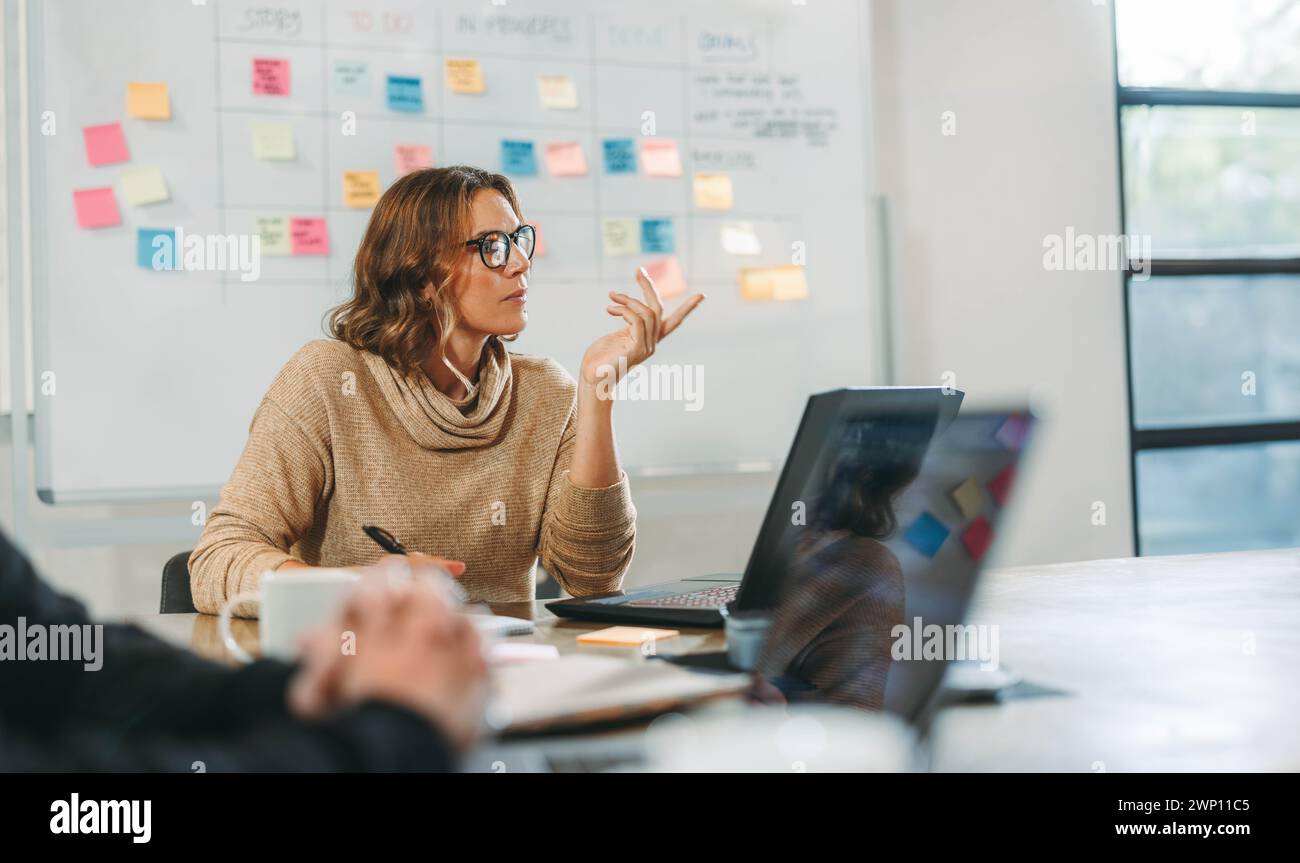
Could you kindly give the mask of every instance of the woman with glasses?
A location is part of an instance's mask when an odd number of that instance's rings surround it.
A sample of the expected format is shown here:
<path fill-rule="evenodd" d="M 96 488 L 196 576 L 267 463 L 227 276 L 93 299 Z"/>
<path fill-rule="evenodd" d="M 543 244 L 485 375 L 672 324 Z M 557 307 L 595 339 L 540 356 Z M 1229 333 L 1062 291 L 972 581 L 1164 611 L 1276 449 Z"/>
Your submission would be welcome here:
<path fill-rule="evenodd" d="M 577 381 L 553 359 L 507 352 L 505 344 L 526 327 L 530 269 L 537 233 L 525 220 L 507 177 L 461 166 L 418 171 L 396 181 L 377 203 L 355 258 L 353 295 L 328 315 L 332 339 L 313 341 L 298 351 L 276 378 L 253 416 L 248 442 L 189 562 L 194 603 L 200 611 L 216 612 L 228 596 L 255 588 L 264 571 L 288 568 L 374 565 L 383 552 L 363 527 L 379 527 L 416 557 L 431 558 L 457 577 L 470 598 L 496 602 L 533 600 L 536 561 L 574 596 L 616 591 L 633 555 L 636 514 L 616 450 L 609 387 L 648 357 L 704 298 L 696 293 L 667 315 L 651 278 L 638 271 L 639 297 L 610 290 L 607 312 L 625 325 L 597 339 L 584 353 Z M 251 604 L 235 613 L 256 615 Z"/>

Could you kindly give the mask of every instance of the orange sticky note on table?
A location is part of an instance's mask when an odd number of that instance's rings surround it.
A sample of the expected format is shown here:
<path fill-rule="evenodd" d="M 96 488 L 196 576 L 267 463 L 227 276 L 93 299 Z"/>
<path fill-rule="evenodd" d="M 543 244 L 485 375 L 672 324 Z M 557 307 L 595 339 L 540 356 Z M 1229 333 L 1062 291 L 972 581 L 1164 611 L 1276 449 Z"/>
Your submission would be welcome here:
<path fill-rule="evenodd" d="M 418 170 L 432 167 L 433 163 L 431 147 L 424 145 L 413 145 L 397 144 L 394 149 L 395 163 L 395 176 L 399 178 Z"/>
<path fill-rule="evenodd" d="M 694 177 L 694 199 L 696 206 L 705 209 L 730 209 L 733 205 L 733 188 L 730 176 L 725 174 L 713 174 L 697 173 Z"/>
<path fill-rule="evenodd" d="M 548 171 L 554 176 L 578 176 L 587 174 L 587 162 L 581 146 L 578 142 L 555 142 L 546 144 L 545 153 L 545 159 Z"/>
<path fill-rule="evenodd" d="M 373 207 L 380 197 L 380 179 L 377 171 L 343 171 L 343 197 L 345 206 L 353 208 L 364 208 Z"/>
<path fill-rule="evenodd" d="M 84 142 L 89 165 L 96 166 L 119 163 L 129 160 L 126 142 L 120 123 L 115 122 L 101 125 L 87 126 L 83 128 Z"/>
<path fill-rule="evenodd" d="M 749 301 L 790 300 L 803 299 L 807 297 L 808 291 L 804 269 L 798 265 L 786 265 L 781 266 L 758 268 L 742 268 L 739 275 L 742 299 Z"/>
<path fill-rule="evenodd" d="M 653 176 L 670 176 L 674 177 L 682 175 L 682 164 L 676 142 L 670 139 L 649 138 L 642 140 L 640 150 L 641 166 L 644 173 Z"/>
<path fill-rule="evenodd" d="M 678 258 L 674 256 L 646 264 L 644 268 L 654 283 L 660 297 L 665 299 L 681 295 L 688 290 Z"/>
<path fill-rule="evenodd" d="M 466 59 L 448 58 L 444 65 L 447 83 L 452 92 L 466 94 L 481 94 L 485 92 L 485 83 L 481 65 L 478 60 Z"/>
<path fill-rule="evenodd" d="M 290 233 L 292 254 L 296 256 L 315 255 L 329 255 L 329 240 L 326 220 L 322 218 L 291 218 L 290 223 Z"/>
<path fill-rule="evenodd" d="M 127 115 L 133 118 L 151 120 L 169 120 L 171 116 L 169 93 L 167 85 L 163 83 L 145 82 L 129 82 L 127 86 Z"/>
<path fill-rule="evenodd" d="M 255 95 L 263 95 L 286 96 L 290 95 L 290 67 L 289 60 L 278 58 L 264 58 L 254 57 L 252 61 L 252 90 Z"/>
<path fill-rule="evenodd" d="M 78 224 L 81 228 L 96 228 L 120 225 L 120 215 L 112 187 L 74 190 L 74 207 Z"/>
<path fill-rule="evenodd" d="M 626 646 L 639 646 L 647 641 L 665 640 L 679 636 L 679 631 L 675 630 L 626 626 L 616 626 L 578 635 L 577 642 L 581 644 L 592 644 Z"/>

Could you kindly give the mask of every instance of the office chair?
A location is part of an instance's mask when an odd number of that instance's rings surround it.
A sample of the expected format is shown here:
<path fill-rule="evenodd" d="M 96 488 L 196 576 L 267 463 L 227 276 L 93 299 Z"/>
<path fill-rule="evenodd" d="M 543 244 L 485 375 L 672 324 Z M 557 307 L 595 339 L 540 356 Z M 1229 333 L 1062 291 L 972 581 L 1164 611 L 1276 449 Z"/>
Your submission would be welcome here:
<path fill-rule="evenodd" d="M 166 563 L 163 569 L 161 584 L 160 613 L 166 614 L 175 613 L 194 613 L 198 610 L 193 605 L 187 560 L 192 552 L 186 551 L 172 556 Z"/>

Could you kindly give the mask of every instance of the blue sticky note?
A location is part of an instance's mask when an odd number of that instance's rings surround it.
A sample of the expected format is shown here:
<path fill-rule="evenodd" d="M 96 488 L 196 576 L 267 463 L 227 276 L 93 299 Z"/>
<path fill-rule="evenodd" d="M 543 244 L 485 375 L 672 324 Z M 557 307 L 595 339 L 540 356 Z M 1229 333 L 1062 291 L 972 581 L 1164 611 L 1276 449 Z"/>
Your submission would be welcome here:
<path fill-rule="evenodd" d="M 635 141 L 631 139 L 605 139 L 603 143 L 603 159 L 606 173 L 613 174 L 635 173 L 637 169 Z"/>
<path fill-rule="evenodd" d="M 917 519 L 906 531 L 903 536 L 904 540 L 922 554 L 932 558 L 943 544 L 951 532 L 936 518 L 928 512 L 923 512 Z"/>
<path fill-rule="evenodd" d="M 675 241 L 672 220 L 664 217 L 654 219 L 642 219 L 641 224 L 641 249 L 643 253 L 652 254 L 672 254 L 675 250 Z"/>
<path fill-rule="evenodd" d="M 539 173 L 533 141 L 509 140 L 501 140 L 501 158 L 502 170 L 505 174 L 515 176 L 535 176 Z"/>
<path fill-rule="evenodd" d="M 137 265 L 146 269 L 163 271 L 176 269 L 179 252 L 176 248 L 175 229 L 140 228 L 137 234 Z"/>
<path fill-rule="evenodd" d="M 390 110 L 407 113 L 420 113 L 424 111 L 421 81 L 420 77 L 410 77 L 390 75 L 387 78 L 387 103 Z"/>

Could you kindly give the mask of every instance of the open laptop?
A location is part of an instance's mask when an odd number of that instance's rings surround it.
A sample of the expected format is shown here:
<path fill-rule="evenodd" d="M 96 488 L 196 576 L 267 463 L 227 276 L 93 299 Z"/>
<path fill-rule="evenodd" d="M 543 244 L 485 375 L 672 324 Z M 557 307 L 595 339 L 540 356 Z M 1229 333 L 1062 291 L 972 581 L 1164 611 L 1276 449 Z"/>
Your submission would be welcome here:
<path fill-rule="evenodd" d="M 815 494 L 820 472 L 842 449 L 843 431 L 874 419 L 896 422 L 907 416 L 932 432 L 943 429 L 956 415 L 964 395 L 960 390 L 938 387 L 851 387 L 810 395 L 744 573 L 704 575 L 615 594 L 560 600 L 547 603 L 547 608 L 559 617 L 599 621 L 713 627 L 724 623 L 722 609 L 734 600 L 737 611 L 772 608 L 776 603 L 791 542 L 799 535 L 798 508 L 807 505 Z"/>

